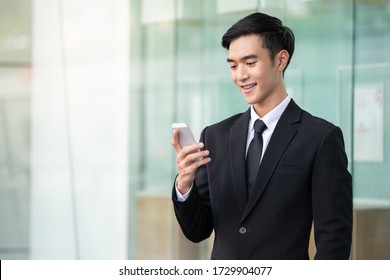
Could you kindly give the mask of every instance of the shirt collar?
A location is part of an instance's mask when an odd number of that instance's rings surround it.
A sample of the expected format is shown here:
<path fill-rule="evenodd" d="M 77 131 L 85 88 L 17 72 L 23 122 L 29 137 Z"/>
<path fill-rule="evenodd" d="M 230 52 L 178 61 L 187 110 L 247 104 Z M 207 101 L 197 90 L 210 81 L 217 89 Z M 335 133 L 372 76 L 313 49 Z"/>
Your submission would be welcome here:
<path fill-rule="evenodd" d="M 272 132 L 276 126 L 276 125 L 282 114 L 291 100 L 291 96 L 287 96 L 280 104 L 268 113 L 262 118 L 259 117 L 255 111 L 252 105 L 250 109 L 251 118 L 249 124 L 248 130 L 249 132 L 253 130 L 254 123 L 257 119 L 261 119 L 265 124 L 267 127 L 268 130 L 269 128 Z"/>

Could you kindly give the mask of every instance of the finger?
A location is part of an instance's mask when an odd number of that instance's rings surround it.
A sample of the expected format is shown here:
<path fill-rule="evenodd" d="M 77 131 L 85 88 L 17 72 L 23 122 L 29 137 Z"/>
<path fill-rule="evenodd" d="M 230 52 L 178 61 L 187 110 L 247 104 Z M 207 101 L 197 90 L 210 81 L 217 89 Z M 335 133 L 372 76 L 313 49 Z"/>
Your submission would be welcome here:
<path fill-rule="evenodd" d="M 190 165 L 183 169 L 183 177 L 188 179 L 190 181 L 194 180 L 195 174 L 199 167 L 200 167 L 207 164 L 211 161 L 211 158 L 207 157 L 204 157 L 204 158 L 193 161 Z"/>
<path fill-rule="evenodd" d="M 198 144 L 193 144 L 185 147 L 178 152 L 177 154 L 176 161 L 178 166 L 184 167 L 190 165 L 192 161 L 198 157 L 198 158 L 203 156 L 202 155 L 198 156 L 193 156 L 194 153 L 198 153 L 202 151 L 199 150 L 204 147 L 204 144 L 202 143 L 196 143 Z"/>
<path fill-rule="evenodd" d="M 209 157 L 205 157 L 201 158 L 197 158 L 199 159 L 195 161 L 194 164 L 196 166 L 195 171 L 195 173 L 197 169 L 202 166 L 208 164 L 211 160 L 211 158 Z"/>
<path fill-rule="evenodd" d="M 207 150 L 199 150 L 196 152 L 192 153 L 187 156 L 188 159 L 192 161 L 198 161 L 209 155 L 209 151 Z"/>
<path fill-rule="evenodd" d="M 203 157 L 203 158 L 199 160 L 200 159 L 191 162 L 191 165 L 185 167 L 179 170 L 178 179 L 178 186 L 181 186 L 181 188 L 190 186 L 193 182 L 195 178 L 195 174 L 198 168 L 201 166 L 208 164 L 211 160 L 211 158 L 207 157 Z"/>
<path fill-rule="evenodd" d="M 172 146 L 175 148 L 176 152 L 180 152 L 181 148 L 181 147 L 179 143 L 179 131 L 178 129 L 174 129 L 172 135 Z"/>
<path fill-rule="evenodd" d="M 187 155 L 193 153 L 197 152 L 204 147 L 204 145 L 201 141 L 200 143 L 195 143 L 182 148 L 183 153 Z"/>
<path fill-rule="evenodd" d="M 206 150 L 202 151 L 188 155 L 184 160 L 178 161 L 179 173 L 189 174 L 194 175 L 197 169 L 201 166 L 210 162 L 211 160 L 208 156 L 210 151 Z"/>

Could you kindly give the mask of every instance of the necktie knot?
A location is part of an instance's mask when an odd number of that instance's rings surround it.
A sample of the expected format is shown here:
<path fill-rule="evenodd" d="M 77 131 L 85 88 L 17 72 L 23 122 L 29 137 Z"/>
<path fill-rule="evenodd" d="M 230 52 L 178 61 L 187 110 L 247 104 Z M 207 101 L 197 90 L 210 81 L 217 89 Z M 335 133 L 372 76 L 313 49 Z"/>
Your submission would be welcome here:
<path fill-rule="evenodd" d="M 255 133 L 260 134 L 264 133 L 263 132 L 267 127 L 263 121 L 259 119 L 257 119 L 254 124 L 254 129 Z"/>

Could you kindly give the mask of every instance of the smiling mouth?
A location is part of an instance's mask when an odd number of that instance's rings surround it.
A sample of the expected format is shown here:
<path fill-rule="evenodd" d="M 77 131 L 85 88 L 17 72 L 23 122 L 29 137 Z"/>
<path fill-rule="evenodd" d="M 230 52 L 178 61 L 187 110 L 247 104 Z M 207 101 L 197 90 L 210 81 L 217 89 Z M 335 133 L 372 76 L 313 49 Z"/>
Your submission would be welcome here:
<path fill-rule="evenodd" d="M 241 86 L 244 90 L 248 90 L 256 86 L 258 84 L 255 83 L 250 84 Z"/>

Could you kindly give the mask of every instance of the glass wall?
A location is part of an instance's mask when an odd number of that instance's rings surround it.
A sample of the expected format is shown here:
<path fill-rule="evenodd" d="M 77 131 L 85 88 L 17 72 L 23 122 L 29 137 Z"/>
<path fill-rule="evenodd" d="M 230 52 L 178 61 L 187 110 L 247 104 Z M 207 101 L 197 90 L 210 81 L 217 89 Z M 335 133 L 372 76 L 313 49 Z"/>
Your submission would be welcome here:
<path fill-rule="evenodd" d="M 389 172 L 390 168 L 390 148 L 389 144 L 390 130 L 390 100 L 389 96 L 390 82 L 390 1 L 364 1 L 358 0 L 356 8 L 356 58 L 354 68 L 354 111 L 352 120 L 354 129 L 353 141 L 354 177 L 355 197 L 364 202 L 374 202 L 380 205 L 390 205 L 390 200 Z"/>
<path fill-rule="evenodd" d="M 31 122 L 30 117 L 31 109 L 30 105 L 31 95 L 31 20 L 31 0 L 20 0 L 16 1 L 0 1 L 0 8 L 0 259 L 11 258 L 29 258 L 29 218 L 30 196 L 30 160 L 31 156 L 30 139 Z"/>
<path fill-rule="evenodd" d="M 231 81 L 225 51 L 220 45 L 221 36 L 235 21 L 252 12 L 260 11 L 280 17 L 284 23 L 292 28 L 296 36 L 296 50 L 286 74 L 286 85 L 289 93 L 298 104 L 313 114 L 326 119 L 340 126 L 344 133 L 350 168 L 354 178 L 354 197 L 356 221 L 360 223 L 360 209 L 388 209 L 390 204 L 390 197 L 387 171 L 389 146 L 385 144 L 390 129 L 386 123 L 389 106 L 386 96 L 388 71 L 390 26 L 389 1 L 306 1 L 302 0 L 280 1 L 183 1 L 132 0 L 132 27 L 132 72 L 136 82 L 132 84 L 131 96 L 135 118 L 131 119 L 132 126 L 138 135 L 131 147 L 131 154 L 138 156 L 130 171 L 136 180 L 132 181 L 135 214 L 132 223 L 133 233 L 131 258 L 181 258 L 180 253 L 189 246 L 181 235 L 170 208 L 165 212 L 160 208 L 144 208 L 145 201 L 167 201 L 166 207 L 171 207 L 170 196 L 174 177 L 176 173 L 174 149 L 170 147 L 172 122 L 188 122 L 197 138 L 203 127 L 245 110 L 247 106 Z M 210 245 L 207 241 L 185 258 L 207 258 Z M 158 229 L 154 232 L 142 230 L 142 226 Z M 354 246 L 361 236 L 354 234 Z M 378 231 L 380 226 L 370 225 Z M 158 13 L 151 7 L 158 7 Z"/>
<path fill-rule="evenodd" d="M 14 1 L 0 1 L 0 259 L 126 259 L 128 250 L 128 155 L 129 29 L 129 1 L 102 1 L 18 0 Z"/>
<path fill-rule="evenodd" d="M 174 173 L 174 161 L 170 160 L 161 165 L 161 159 L 172 158 L 172 152 L 160 148 L 169 145 L 171 133 L 170 124 L 174 121 L 181 121 L 189 123 L 197 136 L 203 127 L 233 114 L 244 111 L 247 106 L 230 80 L 230 76 L 226 61 L 226 52 L 219 43 L 225 30 L 240 18 L 259 9 L 264 12 L 278 16 L 295 31 L 297 43 L 296 52 L 286 74 L 287 87 L 290 95 L 301 105 L 315 114 L 326 118 L 333 122 L 339 123 L 339 109 L 336 105 L 339 99 L 337 69 L 344 67 L 351 67 L 353 58 L 352 45 L 352 3 L 331 3 L 312 1 L 277 1 L 243 1 L 239 4 L 235 1 L 149 1 L 132 1 L 133 11 L 133 60 L 133 71 L 132 96 L 141 105 L 134 108 L 138 113 L 137 124 L 142 123 L 138 127 L 142 153 L 144 162 L 141 167 L 140 189 L 146 192 L 150 191 L 164 193 L 171 188 L 171 179 L 165 175 Z M 153 5 L 161 7 L 157 17 L 151 8 Z M 156 146 L 156 134 L 161 142 Z M 171 3 L 160 6 L 160 2 Z M 349 82 L 353 79 L 350 71 Z"/>
<path fill-rule="evenodd" d="M 171 193 L 176 170 L 174 150 L 171 146 L 171 123 L 188 122 L 197 138 L 204 127 L 246 110 L 248 106 L 231 81 L 226 52 L 220 45 L 221 36 L 234 22 L 252 12 L 260 11 L 279 17 L 296 34 L 296 50 L 285 76 L 287 91 L 299 105 L 313 114 L 331 121 L 342 128 L 354 184 L 354 238 L 351 258 L 390 258 L 390 213 L 390 162 L 389 94 L 390 58 L 390 2 L 386 0 L 350 0 L 338 1 L 316 0 L 109 0 L 96 1 L 58 0 L 9 0 L 0 2 L 0 259 L 7 259 L 205 259 L 209 258 L 211 240 L 198 244 L 189 243 L 181 233 L 173 214 Z"/>

